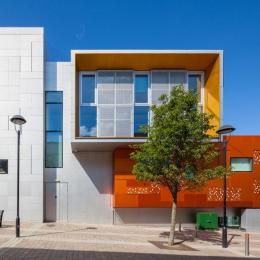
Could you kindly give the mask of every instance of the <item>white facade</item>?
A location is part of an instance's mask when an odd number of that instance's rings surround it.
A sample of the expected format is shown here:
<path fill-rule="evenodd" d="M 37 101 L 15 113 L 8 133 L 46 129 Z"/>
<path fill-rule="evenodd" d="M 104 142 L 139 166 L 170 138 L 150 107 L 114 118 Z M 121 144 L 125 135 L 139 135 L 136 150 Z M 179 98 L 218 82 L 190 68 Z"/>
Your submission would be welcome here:
<path fill-rule="evenodd" d="M 20 206 L 21 220 L 50 221 L 78 221 L 88 223 L 112 224 L 117 223 L 121 224 L 170 223 L 170 209 L 142 208 L 124 208 L 114 210 L 112 205 L 113 187 L 113 150 L 117 147 L 126 147 L 130 144 L 144 142 L 145 136 L 134 139 L 134 113 L 135 107 L 150 106 L 158 102 L 158 97 L 163 93 L 168 93 L 173 85 L 182 84 L 188 89 L 188 77 L 193 73 L 201 76 L 201 103 L 203 107 L 203 72 L 177 71 L 172 70 L 164 71 L 98 71 L 94 72 L 80 71 L 77 75 L 75 60 L 75 54 L 72 50 L 72 62 L 44 62 L 44 37 L 42 28 L 0 28 L 0 160 L 4 159 L 8 160 L 8 174 L 0 174 L 0 209 L 5 210 L 4 220 L 14 220 L 16 215 L 17 151 L 17 137 L 14 127 L 10 122 L 10 118 L 16 114 L 22 114 L 28 122 L 24 125 L 21 140 L 21 171 Z M 113 83 L 99 81 L 96 85 L 95 101 L 90 104 L 97 107 L 97 135 L 92 139 L 86 139 L 76 138 L 76 114 L 80 112 L 76 110 L 76 95 L 75 87 L 83 74 L 94 74 L 97 81 L 102 73 L 113 75 L 114 79 Z M 62 149 L 62 158 L 63 164 L 61 168 L 46 168 L 45 161 L 45 91 L 61 91 L 63 96 Z M 143 103 L 135 102 L 135 75 L 149 75 L 148 99 Z M 181 209 L 179 215 L 179 219 L 188 214 L 186 221 L 191 221 L 196 211 Z M 81 97 L 79 93 L 79 105 L 89 105 L 80 103 Z M 132 53 L 127 49 L 124 53 Z M 115 51 L 104 51 L 108 53 Z"/>
<path fill-rule="evenodd" d="M 75 221 L 80 221 L 88 223 L 95 223 L 112 224 L 113 219 L 112 196 L 112 165 L 113 163 L 112 152 L 72 152 L 71 141 L 71 132 L 72 110 L 71 103 L 73 88 L 71 83 L 72 73 L 72 65 L 68 62 L 47 62 L 45 66 L 45 91 L 63 91 L 63 168 L 45 168 L 44 173 L 45 199 L 45 215 L 44 217 L 46 221 L 64 220 Z"/>
<path fill-rule="evenodd" d="M 5 210 L 4 219 L 14 220 L 16 215 L 16 184 L 17 178 L 16 174 L 17 170 L 17 136 L 13 124 L 9 122 L 11 117 L 16 114 L 21 114 L 27 119 L 27 124 L 24 125 L 21 139 L 20 196 L 20 207 L 21 219 L 28 219 L 38 221 L 43 221 L 43 173 L 44 115 L 43 105 L 44 83 L 43 67 L 44 63 L 44 49 L 43 28 L 0 28 L 0 159 L 8 159 L 8 174 L 0 174 L 0 208 Z"/>

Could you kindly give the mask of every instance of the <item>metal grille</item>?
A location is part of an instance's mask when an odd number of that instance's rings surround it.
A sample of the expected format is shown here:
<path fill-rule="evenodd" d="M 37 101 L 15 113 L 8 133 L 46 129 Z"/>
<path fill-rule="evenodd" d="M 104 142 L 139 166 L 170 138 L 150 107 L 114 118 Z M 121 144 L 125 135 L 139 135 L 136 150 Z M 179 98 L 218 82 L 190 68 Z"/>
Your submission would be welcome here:
<path fill-rule="evenodd" d="M 116 109 L 116 136 L 124 137 L 128 137 L 131 136 L 132 122 L 132 107 L 130 106 L 117 106 Z"/>
<path fill-rule="evenodd" d="M 187 88 L 187 73 L 185 72 L 170 72 L 170 90 L 174 87 L 180 85 L 181 85 L 185 88 Z"/>
<path fill-rule="evenodd" d="M 110 137 L 114 136 L 114 106 L 99 106 L 98 109 L 98 135 L 101 137 Z"/>
<path fill-rule="evenodd" d="M 114 104 L 115 100 L 115 73 L 113 72 L 98 72 L 97 85 L 97 103 L 100 104 Z"/>
<path fill-rule="evenodd" d="M 115 102 L 114 97 L 115 99 L 115 91 L 116 90 L 112 89 L 107 90 L 109 89 L 103 90 L 98 88 L 98 104 L 114 104 Z"/>
<path fill-rule="evenodd" d="M 151 92 L 152 104 L 161 104 L 161 102 L 157 99 L 163 94 L 169 94 L 169 72 L 152 72 L 152 77 Z"/>
<path fill-rule="evenodd" d="M 133 100 L 133 73 L 131 72 L 116 72 L 116 104 L 132 104 Z"/>

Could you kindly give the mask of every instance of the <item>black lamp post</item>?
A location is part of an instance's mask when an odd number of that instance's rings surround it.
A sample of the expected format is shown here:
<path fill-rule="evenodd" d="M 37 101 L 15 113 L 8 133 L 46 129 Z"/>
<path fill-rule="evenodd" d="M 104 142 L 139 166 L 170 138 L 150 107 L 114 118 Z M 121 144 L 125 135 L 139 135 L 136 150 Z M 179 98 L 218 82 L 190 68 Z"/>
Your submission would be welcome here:
<path fill-rule="evenodd" d="M 17 208 L 16 227 L 16 237 L 20 237 L 20 224 L 19 207 L 19 193 L 20 175 L 20 137 L 22 130 L 22 125 L 26 123 L 26 121 L 24 117 L 20 115 L 15 115 L 9 120 L 15 125 L 15 129 L 17 133 Z"/>
<path fill-rule="evenodd" d="M 226 207 L 227 188 L 227 178 L 226 173 L 225 173 L 223 181 L 223 191 L 224 189 L 223 196 L 223 219 L 222 238 L 222 246 L 223 248 L 227 248 L 228 247 L 227 234 L 227 226 Z M 221 141 L 221 136 L 225 134 L 227 134 L 232 132 L 236 129 L 233 126 L 229 125 L 224 125 L 220 127 L 216 132 L 219 136 Z M 226 169 L 226 151 L 227 141 L 225 140 L 223 140 L 224 148 L 224 166 Z"/>

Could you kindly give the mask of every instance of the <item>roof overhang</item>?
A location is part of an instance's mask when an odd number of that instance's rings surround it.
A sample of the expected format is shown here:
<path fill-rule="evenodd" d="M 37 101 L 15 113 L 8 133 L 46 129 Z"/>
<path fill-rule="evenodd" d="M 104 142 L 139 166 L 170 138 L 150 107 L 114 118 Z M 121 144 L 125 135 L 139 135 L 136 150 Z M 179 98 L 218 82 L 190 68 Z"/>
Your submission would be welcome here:
<path fill-rule="evenodd" d="M 142 71 L 154 69 L 172 69 L 195 70 L 206 70 L 217 58 L 223 52 L 220 50 L 151 50 L 72 50 L 72 60 L 74 60 L 77 71 L 109 70 L 117 69 L 138 70 Z"/>
<path fill-rule="evenodd" d="M 91 139 L 75 139 L 75 140 L 71 142 L 72 150 L 74 152 L 86 152 L 90 151 L 95 152 L 97 151 L 108 152 L 114 151 L 117 148 L 128 148 L 130 144 L 131 145 L 134 144 L 143 143 L 147 140 L 146 139 L 140 138 L 119 138 L 121 139 L 113 138 L 106 138 L 108 139 L 100 138 L 95 138 Z"/>

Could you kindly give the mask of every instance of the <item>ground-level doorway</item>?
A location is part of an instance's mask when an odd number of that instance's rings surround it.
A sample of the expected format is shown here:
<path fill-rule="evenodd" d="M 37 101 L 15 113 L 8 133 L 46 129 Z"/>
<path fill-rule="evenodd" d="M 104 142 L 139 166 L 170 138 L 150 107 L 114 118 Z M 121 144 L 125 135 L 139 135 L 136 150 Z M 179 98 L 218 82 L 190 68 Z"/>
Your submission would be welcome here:
<path fill-rule="evenodd" d="M 68 219 L 68 183 L 66 182 L 45 182 L 44 186 L 45 196 L 45 221 L 51 222 L 56 221 L 67 221 Z"/>

